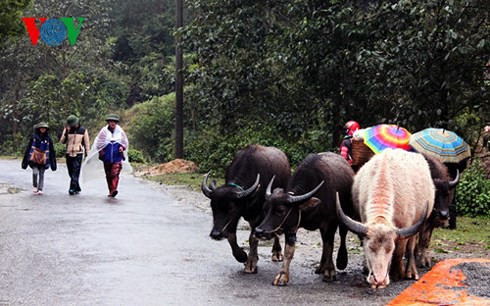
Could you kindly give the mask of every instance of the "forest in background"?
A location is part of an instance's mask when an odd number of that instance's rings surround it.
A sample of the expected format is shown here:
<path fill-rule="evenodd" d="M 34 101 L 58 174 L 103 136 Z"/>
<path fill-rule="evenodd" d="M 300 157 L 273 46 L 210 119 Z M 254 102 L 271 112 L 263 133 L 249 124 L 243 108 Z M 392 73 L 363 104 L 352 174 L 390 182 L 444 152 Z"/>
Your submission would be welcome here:
<path fill-rule="evenodd" d="M 55 136 L 60 133 L 68 114 L 77 114 L 93 134 L 104 124 L 104 116 L 109 112 L 120 112 L 133 146 L 146 161 L 163 162 L 174 159 L 174 35 L 182 35 L 185 58 L 185 92 L 184 96 L 185 158 L 197 162 L 202 170 L 224 169 L 237 149 L 251 143 L 277 146 L 285 151 L 293 164 L 298 164 L 308 153 L 335 150 L 340 142 L 343 123 L 353 118 L 364 127 L 382 123 L 398 124 L 413 132 L 429 127 L 441 127 L 458 132 L 473 148 L 481 138 L 482 127 L 490 122 L 490 106 L 488 92 L 490 84 L 489 3 L 481 0 L 377 1 L 272 0 L 248 1 L 186 0 L 184 28 L 175 30 L 175 0 L 145 0 L 9 1 L 0 3 L 3 18 L 0 27 L 0 115 L 0 148 L 3 154 L 18 154 L 37 121 L 48 121 Z M 77 43 L 73 46 L 66 42 L 54 48 L 41 41 L 34 47 L 20 18 L 25 17 L 85 17 Z"/>

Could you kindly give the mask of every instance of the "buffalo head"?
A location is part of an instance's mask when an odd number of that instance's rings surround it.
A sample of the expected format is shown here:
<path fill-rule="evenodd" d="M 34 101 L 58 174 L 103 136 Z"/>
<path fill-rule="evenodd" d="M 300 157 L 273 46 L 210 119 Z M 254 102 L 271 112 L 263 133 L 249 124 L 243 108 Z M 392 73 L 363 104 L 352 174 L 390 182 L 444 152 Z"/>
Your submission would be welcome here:
<path fill-rule="evenodd" d="M 255 236 L 260 239 L 270 239 L 275 235 L 281 235 L 285 230 L 290 229 L 296 230 L 300 221 L 300 210 L 309 207 L 313 207 L 320 203 L 319 199 L 313 196 L 321 187 L 324 183 L 324 180 L 307 193 L 300 195 L 295 195 L 289 192 L 285 192 L 282 188 L 276 188 L 272 193 L 271 191 L 272 185 L 275 177 L 273 177 L 268 185 L 266 192 L 266 201 L 264 205 L 264 209 L 265 217 L 261 224 L 255 229 Z"/>
<path fill-rule="evenodd" d="M 436 212 L 436 216 L 437 223 L 443 223 L 447 221 L 449 217 L 449 208 L 454 196 L 454 190 L 459 182 L 459 171 L 457 171 L 456 176 L 453 180 L 450 181 L 442 179 L 433 179 L 434 184 L 436 189 L 436 193 L 434 207 L 434 211 Z"/>
<path fill-rule="evenodd" d="M 205 176 L 202 183 L 202 191 L 205 196 L 211 199 L 211 206 L 213 214 L 213 226 L 210 237 L 216 240 L 220 240 L 228 237 L 229 233 L 235 233 L 238 222 L 243 213 L 246 208 L 246 203 L 258 188 L 260 179 L 260 174 L 258 174 L 254 183 L 249 187 L 245 189 L 235 184 L 226 184 L 217 188 L 214 181 L 208 186 L 207 181 L 210 174 L 209 171 Z"/>
<path fill-rule="evenodd" d="M 409 227 L 398 229 L 392 225 L 390 220 L 387 220 L 383 217 L 377 217 L 375 223 L 366 224 L 356 221 L 345 215 L 341 207 L 338 192 L 336 198 L 336 208 L 339 219 L 353 232 L 362 237 L 365 257 L 369 273 L 366 281 L 374 288 L 383 288 L 390 284 L 389 273 L 389 268 L 393 255 L 396 240 L 401 239 L 405 239 L 417 233 L 427 217 L 429 202 L 425 206 L 425 210 L 422 218 L 413 225 Z"/>

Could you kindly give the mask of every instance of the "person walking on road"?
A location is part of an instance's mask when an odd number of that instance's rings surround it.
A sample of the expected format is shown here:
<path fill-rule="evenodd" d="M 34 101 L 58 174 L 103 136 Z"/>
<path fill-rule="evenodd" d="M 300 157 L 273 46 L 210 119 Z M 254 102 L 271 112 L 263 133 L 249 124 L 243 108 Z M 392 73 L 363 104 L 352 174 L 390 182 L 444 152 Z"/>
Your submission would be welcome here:
<path fill-rule="evenodd" d="M 120 120 L 119 116 L 115 114 L 111 114 L 106 117 L 107 126 L 103 127 L 98 134 L 94 143 L 99 154 L 99 158 L 104 164 L 104 169 L 109 192 L 108 197 L 115 197 L 118 193 L 119 176 L 122 169 L 122 163 L 127 157 L 128 139 L 123 129 L 118 124 Z"/>
<path fill-rule="evenodd" d="M 83 154 L 87 155 L 90 150 L 90 144 L 88 130 L 79 124 L 79 118 L 71 114 L 67 119 L 67 124 L 59 141 L 63 144 L 66 144 L 66 162 L 70 179 L 69 194 L 71 195 L 78 194 L 81 190 L 79 183 L 79 178 L 82 164 Z"/>
<path fill-rule="evenodd" d="M 22 169 L 27 169 L 27 166 L 32 167 L 33 194 L 43 195 L 44 177 L 45 170 L 51 168 L 52 171 L 56 171 L 57 167 L 56 158 L 56 154 L 53 142 L 48 133 L 49 128 L 48 124 L 44 122 L 40 122 L 34 126 L 34 136 L 29 140 L 21 165 Z"/>

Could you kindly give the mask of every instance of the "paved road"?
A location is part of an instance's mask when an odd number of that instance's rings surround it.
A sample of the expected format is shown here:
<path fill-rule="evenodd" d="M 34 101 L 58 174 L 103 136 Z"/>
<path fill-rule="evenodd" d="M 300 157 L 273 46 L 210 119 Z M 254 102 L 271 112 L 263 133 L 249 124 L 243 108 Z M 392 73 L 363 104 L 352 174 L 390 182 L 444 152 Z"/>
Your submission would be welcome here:
<path fill-rule="evenodd" d="M 68 177 L 65 165 L 60 165 L 57 172 L 46 171 L 44 196 L 32 195 L 31 190 L 31 170 L 21 170 L 19 160 L 4 161 L 0 162 L 0 305 L 226 305 L 289 304 L 384 305 L 413 282 L 408 281 L 396 284 L 383 291 L 376 291 L 366 288 L 359 264 L 348 264 L 352 272 L 339 274 L 340 281 L 329 284 L 322 282 L 320 277 L 312 272 L 320 257 L 319 252 L 301 252 L 309 246 L 300 244 L 291 268 L 291 284 L 286 287 L 273 287 L 270 283 L 281 265 L 270 261 L 270 246 L 260 246 L 259 274 L 243 275 L 243 266 L 233 259 L 227 243 L 212 241 L 208 236 L 212 222 L 209 213 L 177 201 L 159 186 L 127 175 L 122 178 L 118 198 L 108 198 L 104 179 L 95 180 L 82 185 L 82 193 L 75 196 L 68 196 Z M 239 240 L 246 241 L 247 231 L 240 231 Z M 17 193 L 13 187 L 20 188 Z"/>

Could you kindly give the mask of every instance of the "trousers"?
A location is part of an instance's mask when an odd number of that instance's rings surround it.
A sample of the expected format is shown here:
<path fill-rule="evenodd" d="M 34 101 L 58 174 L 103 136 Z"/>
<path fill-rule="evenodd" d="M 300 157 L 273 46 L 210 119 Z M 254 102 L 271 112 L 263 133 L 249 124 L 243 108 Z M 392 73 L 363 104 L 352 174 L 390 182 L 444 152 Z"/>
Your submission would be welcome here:
<path fill-rule="evenodd" d="M 72 190 L 76 192 L 80 192 L 81 190 L 79 183 L 79 178 L 81 169 L 83 154 L 77 154 L 77 156 L 73 157 L 66 155 L 66 162 L 68 170 L 68 173 L 70 177 L 70 185 L 69 189 Z"/>
<path fill-rule="evenodd" d="M 107 186 L 108 184 L 109 193 L 112 194 L 112 192 L 117 190 L 118 187 L 119 177 L 122 168 L 122 164 L 123 163 L 120 162 L 116 163 L 104 163 L 104 168 L 106 176 Z"/>
<path fill-rule="evenodd" d="M 32 168 L 33 173 L 32 178 L 33 176 L 33 187 L 37 188 L 37 189 L 42 191 L 43 190 L 44 180 L 45 166 L 43 165 L 34 165 Z M 38 179 L 39 177 L 39 181 Z"/>

